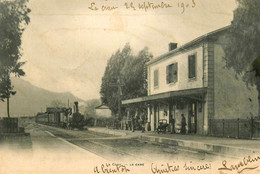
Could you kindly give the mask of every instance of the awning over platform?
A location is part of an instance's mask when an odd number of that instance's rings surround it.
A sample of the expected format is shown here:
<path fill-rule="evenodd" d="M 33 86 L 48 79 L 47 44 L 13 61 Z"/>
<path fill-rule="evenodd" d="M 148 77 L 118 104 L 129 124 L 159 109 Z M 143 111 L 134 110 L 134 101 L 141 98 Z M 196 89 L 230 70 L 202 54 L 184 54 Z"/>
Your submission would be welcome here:
<path fill-rule="evenodd" d="M 171 98 L 178 97 L 188 97 L 188 96 L 204 94 L 206 93 L 207 88 L 196 88 L 192 89 L 188 89 L 184 90 L 172 91 L 164 93 L 157 94 L 143 97 L 135 98 L 126 100 L 122 100 L 122 104 L 130 104 L 135 103 L 146 102 L 156 100 Z M 203 100 L 199 98 L 198 98 L 194 98 L 192 99 Z"/>

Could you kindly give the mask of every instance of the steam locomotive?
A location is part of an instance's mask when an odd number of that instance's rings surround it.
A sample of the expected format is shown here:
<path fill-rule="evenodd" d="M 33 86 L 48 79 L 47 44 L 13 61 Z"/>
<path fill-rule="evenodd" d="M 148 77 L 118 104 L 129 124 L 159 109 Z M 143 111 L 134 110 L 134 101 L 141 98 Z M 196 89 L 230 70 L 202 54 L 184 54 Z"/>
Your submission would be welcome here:
<path fill-rule="evenodd" d="M 79 113 L 78 106 L 78 102 L 74 102 L 75 106 L 74 107 L 74 111 L 76 111 L 72 114 L 72 109 L 73 108 L 67 107 L 49 107 L 47 108 L 45 113 L 38 113 L 35 117 L 36 124 L 37 123 L 44 124 L 58 127 L 69 128 L 75 128 L 82 129 L 84 125 L 84 117 L 83 115 Z M 72 117 L 71 118 L 71 113 L 72 115 Z"/>

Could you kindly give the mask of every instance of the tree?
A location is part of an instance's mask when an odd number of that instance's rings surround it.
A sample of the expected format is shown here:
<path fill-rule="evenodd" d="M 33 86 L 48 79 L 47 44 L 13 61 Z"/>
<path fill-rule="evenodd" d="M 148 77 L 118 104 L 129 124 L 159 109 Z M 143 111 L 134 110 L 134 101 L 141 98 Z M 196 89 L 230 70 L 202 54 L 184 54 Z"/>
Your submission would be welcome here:
<path fill-rule="evenodd" d="M 125 66 L 122 73 L 126 84 L 123 88 L 126 92 L 124 96 L 124 99 L 136 98 L 137 97 L 146 96 L 147 94 L 148 85 L 147 80 L 147 69 L 145 64 L 152 59 L 152 55 L 147 47 L 144 48 L 144 49 L 140 51 L 137 55 L 133 57 L 129 63 L 129 65 Z"/>
<path fill-rule="evenodd" d="M 95 107 L 99 106 L 100 104 L 100 100 L 98 99 L 94 99 L 87 101 L 86 104 L 84 111 L 84 115 L 89 116 L 95 116 Z"/>
<path fill-rule="evenodd" d="M 104 74 L 102 79 L 101 90 L 100 89 L 101 99 L 102 103 L 108 106 L 112 110 L 113 116 L 117 114 L 119 109 L 118 104 L 119 100 L 118 93 L 118 88 L 114 86 L 111 86 L 111 83 L 117 83 L 118 79 L 120 79 L 120 82 L 124 84 L 121 88 L 122 90 L 122 99 L 128 99 L 137 97 L 146 96 L 147 94 L 147 72 L 145 64 L 147 62 L 152 58 L 152 55 L 147 47 L 140 51 L 137 55 L 133 55 L 132 50 L 128 42 L 122 50 L 122 51 L 118 50 L 116 53 L 111 56 L 109 60 Z M 145 108 L 144 104 L 140 104 L 132 107 L 137 108 Z"/>
<path fill-rule="evenodd" d="M 231 24 L 227 38 L 227 44 L 224 50 L 226 55 L 225 60 L 227 68 L 233 68 L 237 75 L 242 75 L 244 80 L 247 85 L 256 85 L 258 93 L 258 97 L 259 107 L 258 115 L 260 116 L 260 84 L 259 65 L 260 53 L 260 10 L 259 12 L 260 6 L 260 0 L 237 0 L 238 4 L 238 8 L 234 11 L 234 15 L 233 20 Z"/>
<path fill-rule="evenodd" d="M 7 100 L 7 114 L 10 118 L 9 107 L 9 98 L 16 93 L 13 89 L 10 78 L 12 74 L 17 77 L 24 76 L 25 72 L 21 68 L 26 62 L 18 62 L 22 54 L 21 51 L 21 37 L 26 25 L 28 25 L 30 20 L 28 16 L 30 9 L 26 6 L 27 0 L 16 0 L 10 1 L 4 0 L 0 0 L 0 27 L 1 25 L 0 34 L 0 97 L 1 101 Z"/>
<path fill-rule="evenodd" d="M 119 77 L 122 81 L 123 75 L 122 77 L 122 73 L 125 68 L 125 66 L 129 65 L 129 63 L 133 57 L 130 45 L 126 44 L 122 51 L 118 50 L 117 51 L 116 53 L 111 56 L 107 64 L 107 66 L 104 74 L 102 80 L 101 89 L 100 91 L 102 104 L 104 104 L 108 106 L 111 110 L 114 116 L 118 111 L 118 90 L 116 87 L 112 87 L 111 84 L 113 83 L 117 83 Z"/>
<path fill-rule="evenodd" d="M 3 75 L 2 78 L 0 85 L 0 91 L 1 89 L 0 94 L 1 92 L 0 96 L 2 101 L 4 101 L 5 97 L 7 100 L 7 113 L 8 117 L 10 117 L 9 106 L 9 99 L 11 95 L 15 95 L 16 91 L 13 91 L 13 86 L 11 85 L 11 81 L 10 77 L 8 73 L 7 73 Z"/>

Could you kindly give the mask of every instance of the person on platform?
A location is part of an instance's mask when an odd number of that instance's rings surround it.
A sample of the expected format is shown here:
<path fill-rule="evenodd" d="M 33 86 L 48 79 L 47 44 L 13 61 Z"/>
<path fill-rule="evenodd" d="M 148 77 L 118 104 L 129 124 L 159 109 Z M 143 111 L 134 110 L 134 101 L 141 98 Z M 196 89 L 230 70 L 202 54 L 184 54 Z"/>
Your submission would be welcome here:
<path fill-rule="evenodd" d="M 182 119 L 181 122 L 181 134 L 186 134 L 186 120 L 184 116 L 184 114 L 181 114 Z"/>
<path fill-rule="evenodd" d="M 131 120 L 132 118 L 131 122 L 132 128 L 132 132 L 136 131 L 135 130 L 135 116 L 133 114 L 132 116 Z"/>

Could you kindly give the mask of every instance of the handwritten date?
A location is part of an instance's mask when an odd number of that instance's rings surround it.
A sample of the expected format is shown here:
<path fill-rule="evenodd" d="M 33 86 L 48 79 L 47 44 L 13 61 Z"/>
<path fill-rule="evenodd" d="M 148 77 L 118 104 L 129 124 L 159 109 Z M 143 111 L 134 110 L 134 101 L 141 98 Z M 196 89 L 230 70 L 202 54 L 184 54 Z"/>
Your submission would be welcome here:
<path fill-rule="evenodd" d="M 131 2 L 124 2 L 124 4 L 116 4 L 117 5 L 108 4 L 104 5 L 104 4 L 99 5 L 94 2 L 91 2 L 88 8 L 93 11 L 112 11 L 121 8 L 121 5 L 123 5 L 123 8 L 134 11 L 141 10 L 145 11 L 146 12 L 149 10 L 166 9 L 175 7 L 181 9 L 181 13 L 183 14 L 188 8 L 194 8 L 196 7 L 196 3 L 195 0 L 186 1 L 184 2 L 180 0 L 174 3 L 172 2 L 170 3 L 163 1 L 158 2 L 154 1 L 147 1 L 136 3 L 129 1 Z"/>
<path fill-rule="evenodd" d="M 181 11 L 182 15 L 184 13 L 186 9 L 190 7 L 195 8 L 196 5 L 195 0 L 190 1 L 192 2 L 192 4 L 188 3 L 180 2 L 178 2 L 178 7 L 182 9 L 182 13 Z"/>

